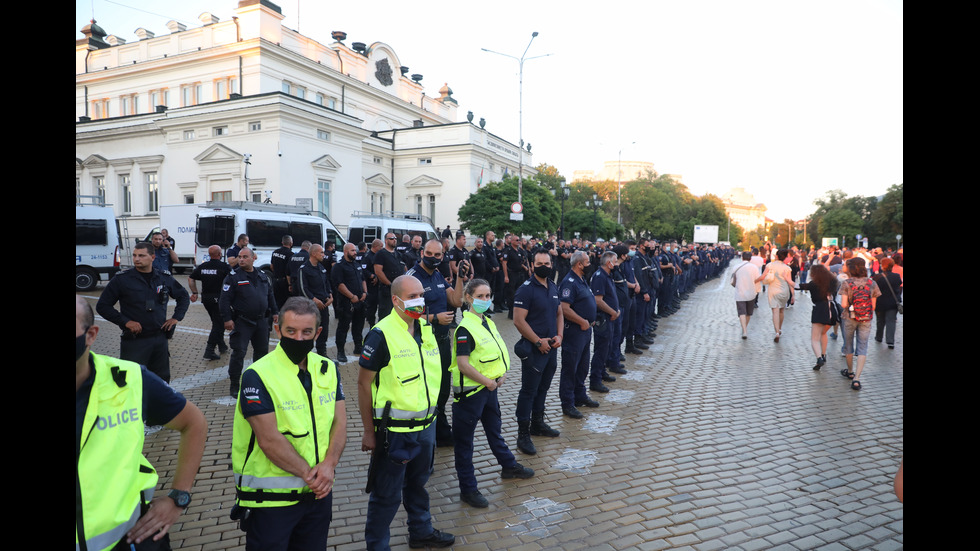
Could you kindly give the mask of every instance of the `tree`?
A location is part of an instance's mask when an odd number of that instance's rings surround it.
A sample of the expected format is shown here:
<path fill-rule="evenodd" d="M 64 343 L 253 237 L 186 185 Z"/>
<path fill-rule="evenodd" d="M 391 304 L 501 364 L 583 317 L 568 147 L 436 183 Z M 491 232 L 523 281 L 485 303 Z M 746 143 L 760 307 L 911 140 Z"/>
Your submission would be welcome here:
<path fill-rule="evenodd" d="M 844 237 L 845 241 L 839 245 L 843 246 L 855 246 L 855 236 L 863 231 L 864 222 L 860 216 L 853 211 L 842 207 L 830 211 L 820 218 L 818 228 L 820 237 Z"/>
<path fill-rule="evenodd" d="M 869 239 L 879 246 L 883 246 L 895 240 L 895 236 L 903 233 L 903 184 L 898 184 L 890 187 L 886 193 L 877 204 L 877 208 L 872 212 L 869 234 Z"/>
<path fill-rule="evenodd" d="M 537 176 L 524 179 L 522 201 L 524 218 L 521 222 L 510 220 L 511 206 L 518 199 L 518 176 L 507 176 L 500 182 L 491 182 L 483 186 L 460 207 L 457 216 L 462 221 L 461 227 L 469 233 L 479 235 L 491 230 L 501 235 L 507 232 L 543 238 L 549 232 L 555 232 L 559 226 L 560 208 L 556 198 L 549 192 L 549 188 L 538 181 Z"/>

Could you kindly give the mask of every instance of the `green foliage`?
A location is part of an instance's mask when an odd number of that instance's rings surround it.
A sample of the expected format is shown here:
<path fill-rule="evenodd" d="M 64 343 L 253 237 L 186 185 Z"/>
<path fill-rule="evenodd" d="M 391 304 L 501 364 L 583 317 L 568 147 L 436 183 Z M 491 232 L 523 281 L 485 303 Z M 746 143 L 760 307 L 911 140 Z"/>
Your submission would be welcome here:
<path fill-rule="evenodd" d="M 555 232 L 559 226 L 560 208 L 558 201 L 549 191 L 549 187 L 540 183 L 537 177 L 527 178 L 523 181 L 522 200 L 524 221 L 510 221 L 511 204 L 518 200 L 518 176 L 506 176 L 502 182 L 491 182 L 483 186 L 459 208 L 458 217 L 462 222 L 462 228 L 471 234 L 480 235 L 491 229 L 499 235 L 509 232 L 525 236 L 545 237 L 548 232 Z"/>
<path fill-rule="evenodd" d="M 895 234 L 903 234 L 903 184 L 897 184 L 890 187 L 882 198 L 859 196 L 849 197 L 842 190 L 832 190 L 823 197 L 813 201 L 817 208 L 810 218 L 807 229 L 814 243 L 819 244 L 823 237 L 837 237 L 846 236 L 846 246 L 855 246 L 855 235 L 860 234 L 868 238 L 869 247 L 888 246 L 895 242 Z"/>

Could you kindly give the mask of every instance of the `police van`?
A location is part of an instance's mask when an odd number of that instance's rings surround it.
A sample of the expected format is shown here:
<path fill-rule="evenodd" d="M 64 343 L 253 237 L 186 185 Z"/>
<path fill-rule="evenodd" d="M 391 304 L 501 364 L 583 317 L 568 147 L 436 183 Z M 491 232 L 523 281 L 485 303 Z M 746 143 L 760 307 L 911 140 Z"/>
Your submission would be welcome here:
<path fill-rule="evenodd" d="M 223 255 L 236 243 L 239 235 L 246 234 L 249 239 L 249 248 L 257 254 L 254 266 L 271 276 L 271 253 L 282 246 L 282 237 L 289 234 L 293 239 L 293 252 L 298 251 L 303 241 L 324 245 L 333 242 L 336 246 L 335 254 L 338 260 L 342 259 L 345 242 L 339 231 L 327 217 L 318 212 L 312 212 L 305 207 L 241 201 L 209 201 L 197 214 L 195 238 L 196 251 L 195 256 L 197 264 L 209 260 L 208 249 L 211 245 L 220 245 Z"/>
<path fill-rule="evenodd" d="M 402 235 L 421 236 L 423 240 L 423 246 L 428 240 L 439 237 L 429 218 L 420 214 L 391 211 L 386 211 L 382 213 L 356 211 L 352 214 L 346 240 L 356 244 L 362 242 L 366 243 L 369 249 L 373 239 L 382 239 L 387 232 L 392 232 L 396 235 L 398 244 L 402 244 Z"/>
<path fill-rule="evenodd" d="M 76 291 L 92 291 L 105 275 L 107 281 L 120 270 L 121 257 L 120 252 L 122 244 L 118 223 L 112 207 L 105 204 L 99 196 L 77 196 L 76 201 Z"/>

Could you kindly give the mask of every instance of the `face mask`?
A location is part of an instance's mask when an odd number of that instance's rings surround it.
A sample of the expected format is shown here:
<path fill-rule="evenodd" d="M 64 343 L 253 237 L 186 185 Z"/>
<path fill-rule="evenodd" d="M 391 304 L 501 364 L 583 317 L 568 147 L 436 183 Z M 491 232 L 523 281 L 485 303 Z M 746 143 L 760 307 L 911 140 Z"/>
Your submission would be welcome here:
<path fill-rule="evenodd" d="M 492 304 L 492 300 L 486 300 L 474 299 L 472 303 L 473 309 L 476 312 L 482 314 L 490 308 Z"/>
<path fill-rule="evenodd" d="M 303 340 L 297 340 L 285 337 L 280 335 L 280 340 L 279 345 L 292 363 L 299 365 L 313 349 L 315 344 L 315 339 Z"/>
<path fill-rule="evenodd" d="M 534 268 L 534 272 L 536 276 L 547 279 L 551 276 L 553 272 L 552 267 L 548 266 L 538 266 Z"/>
<path fill-rule="evenodd" d="M 636 251 L 635 250 L 631 250 L 628 252 L 628 256 L 630 257 L 634 257 L 636 255 Z"/>
<path fill-rule="evenodd" d="M 442 261 L 433 256 L 424 256 L 422 259 L 424 265 L 428 268 L 433 269 L 438 266 Z"/>
<path fill-rule="evenodd" d="M 424 312 L 425 306 L 425 300 L 423 296 L 415 299 L 411 299 L 407 301 L 402 300 L 400 297 L 396 297 L 403 302 L 404 307 L 402 310 L 407 315 L 413 319 L 417 320 L 421 318 Z"/>
<path fill-rule="evenodd" d="M 76 338 L 76 362 L 84 355 L 86 346 L 86 340 L 87 332 L 86 332 Z"/>

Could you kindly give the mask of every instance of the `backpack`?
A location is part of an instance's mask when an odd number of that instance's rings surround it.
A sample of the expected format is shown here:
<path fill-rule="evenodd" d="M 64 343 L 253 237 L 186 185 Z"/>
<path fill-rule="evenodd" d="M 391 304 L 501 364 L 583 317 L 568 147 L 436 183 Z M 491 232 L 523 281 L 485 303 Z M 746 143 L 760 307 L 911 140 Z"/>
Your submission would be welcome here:
<path fill-rule="evenodd" d="M 851 317 L 854 321 L 861 322 L 866 322 L 871 321 L 873 315 L 872 300 L 872 282 L 868 278 L 863 286 L 851 288 L 851 299 L 850 303 Z"/>

